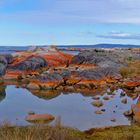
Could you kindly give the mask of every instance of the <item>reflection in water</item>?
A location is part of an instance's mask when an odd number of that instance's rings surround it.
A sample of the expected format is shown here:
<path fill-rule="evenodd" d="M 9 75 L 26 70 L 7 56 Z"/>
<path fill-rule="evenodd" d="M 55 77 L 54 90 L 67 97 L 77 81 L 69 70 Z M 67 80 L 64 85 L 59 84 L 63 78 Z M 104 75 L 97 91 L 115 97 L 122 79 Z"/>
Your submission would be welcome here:
<path fill-rule="evenodd" d="M 66 91 L 52 90 L 29 90 L 31 93 L 39 98 L 45 99 L 46 100 L 50 100 L 57 97 L 58 96 L 62 94 L 66 95 L 75 93 L 79 93 L 85 97 L 90 97 L 98 95 L 103 95 L 105 93 L 105 89 L 99 88 L 101 89 L 89 90 L 85 89 L 84 91 L 84 88 L 81 92 L 80 90 L 78 91 L 72 91 L 64 90 Z"/>
<path fill-rule="evenodd" d="M 126 95 L 120 98 L 120 94 L 122 90 L 119 89 L 114 91 L 113 95 L 106 94 L 109 92 L 103 92 L 104 94 L 100 93 L 103 91 L 85 91 L 80 94 L 79 95 L 80 91 L 74 92 L 70 92 L 66 91 L 62 92 L 58 91 L 33 91 L 29 92 L 27 89 L 21 88 L 16 88 L 15 86 L 9 85 L 6 88 L 6 95 L 5 92 L 5 87 L 1 88 L 1 90 L 0 94 L 4 100 L 4 102 L 0 103 L 0 121 L 8 120 L 9 121 L 13 124 L 22 125 L 26 125 L 30 124 L 25 120 L 26 115 L 27 117 L 28 112 L 34 112 L 38 114 L 43 114 L 47 113 L 52 114 L 56 119 L 59 115 L 60 116 L 62 121 L 62 125 L 65 126 L 74 127 L 83 130 L 89 129 L 90 128 L 107 126 L 122 125 L 126 125 L 131 123 L 131 121 L 126 118 L 123 114 L 126 110 L 130 109 L 132 104 L 136 104 L 137 100 L 138 99 L 134 100 Z M 94 100 L 98 96 L 103 103 L 103 106 L 99 108 L 96 107 L 91 104 Z M 95 113 L 96 110 L 106 110 L 101 114 L 100 115 Z M 123 104 L 121 101 L 125 98 L 127 98 L 127 104 Z M 110 100 L 104 100 L 104 96 L 109 96 Z M 117 122 L 114 122 L 110 121 L 111 118 L 115 118 Z M 51 124 L 54 124 L 55 120 L 54 122 L 51 122 Z M 7 97 L 4 99 L 5 95 Z"/>
<path fill-rule="evenodd" d="M 46 100 L 50 100 L 60 95 L 62 93 L 60 91 L 54 90 L 30 90 L 30 92 L 34 95 L 38 97 Z"/>
<path fill-rule="evenodd" d="M 5 90 L 6 86 L 0 86 L 0 103 L 4 98 L 5 100 L 6 94 Z"/>

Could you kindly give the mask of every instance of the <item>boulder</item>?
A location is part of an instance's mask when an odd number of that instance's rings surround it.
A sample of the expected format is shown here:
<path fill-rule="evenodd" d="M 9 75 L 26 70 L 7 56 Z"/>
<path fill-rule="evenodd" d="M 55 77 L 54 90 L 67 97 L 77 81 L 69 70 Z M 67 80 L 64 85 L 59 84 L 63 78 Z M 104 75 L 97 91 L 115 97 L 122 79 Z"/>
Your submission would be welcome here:
<path fill-rule="evenodd" d="M 15 65 L 10 66 L 10 68 L 18 70 L 35 70 L 39 68 L 41 68 L 47 66 L 47 62 L 45 61 L 46 60 L 39 56 L 31 56 L 29 57 L 25 60 L 15 64 Z"/>
<path fill-rule="evenodd" d="M 124 97 L 126 94 L 123 90 L 120 94 L 120 97 Z"/>
<path fill-rule="evenodd" d="M 90 80 L 97 80 L 103 78 L 103 77 L 112 76 L 112 77 L 118 74 L 116 70 L 116 69 L 110 67 L 108 68 L 103 68 L 97 67 L 97 68 L 85 70 L 79 71 L 77 73 L 78 77 Z"/>
<path fill-rule="evenodd" d="M 101 98 L 99 97 L 95 96 L 91 98 L 94 100 L 99 100 Z"/>
<path fill-rule="evenodd" d="M 140 76 L 138 76 L 128 79 L 126 79 L 123 83 L 123 87 L 130 90 L 135 90 L 135 88 L 140 86 Z"/>
<path fill-rule="evenodd" d="M 28 111 L 28 115 L 34 115 L 36 113 L 32 111 L 30 111 L 29 113 Z"/>
<path fill-rule="evenodd" d="M 115 118 L 111 118 L 110 121 L 115 122 L 116 122 L 116 119 Z"/>
<path fill-rule="evenodd" d="M 101 109 L 102 112 L 105 112 L 107 110 L 105 109 Z"/>
<path fill-rule="evenodd" d="M 100 107 L 103 106 L 103 102 L 100 100 L 96 100 L 92 102 L 92 105 L 96 107 Z"/>
<path fill-rule="evenodd" d="M 41 74 L 36 77 L 36 79 L 40 80 L 41 81 L 59 81 L 63 80 L 63 78 L 60 73 L 56 72 L 52 73 L 45 72 Z"/>
<path fill-rule="evenodd" d="M 38 122 L 43 123 L 53 121 L 55 119 L 54 116 L 53 116 L 50 114 L 28 114 L 25 119 L 26 121 L 36 123 L 40 123 Z"/>
<path fill-rule="evenodd" d="M 0 76 L 4 75 L 5 74 L 8 62 L 6 58 L 7 57 L 1 56 L 0 57 Z"/>
<path fill-rule="evenodd" d="M 6 65 L 5 65 L 1 63 L 0 64 L 0 76 L 4 75 L 6 71 Z"/>
<path fill-rule="evenodd" d="M 8 65 L 6 64 L 8 63 L 5 57 L 4 56 L 0 56 L 0 63 L 4 65 Z"/>
<path fill-rule="evenodd" d="M 97 110 L 96 109 L 95 114 L 101 114 L 103 113 L 99 110 Z"/>
<path fill-rule="evenodd" d="M 91 49 L 89 50 L 83 51 L 77 55 L 73 57 L 71 63 L 74 64 L 95 64 L 100 67 L 111 67 L 109 66 L 116 68 L 116 67 L 122 65 L 119 63 L 119 59 L 120 61 L 124 56 L 120 51 L 119 53 L 115 52 L 116 53 L 112 52 L 104 51 L 95 49 Z"/>
<path fill-rule="evenodd" d="M 104 96 L 103 99 L 105 100 L 109 100 L 110 99 L 109 96 Z"/>
<path fill-rule="evenodd" d="M 126 111 L 123 113 L 125 116 L 132 116 L 133 115 L 133 111 L 131 109 Z"/>
<path fill-rule="evenodd" d="M 33 90 L 40 90 L 40 86 L 37 84 L 32 82 L 28 84 L 27 87 L 28 89 Z"/>
<path fill-rule="evenodd" d="M 74 56 L 71 62 L 72 63 L 77 64 L 81 64 L 85 61 L 85 57 L 83 56 L 77 55 L 75 56 Z"/>
<path fill-rule="evenodd" d="M 134 92 L 139 93 L 140 93 L 140 85 L 139 87 L 135 87 Z"/>
<path fill-rule="evenodd" d="M 7 61 L 8 64 L 12 63 L 13 59 L 13 56 L 10 54 L 8 54 L 4 56 Z"/>
<path fill-rule="evenodd" d="M 120 101 L 124 104 L 127 104 L 127 98 L 125 98 Z"/>

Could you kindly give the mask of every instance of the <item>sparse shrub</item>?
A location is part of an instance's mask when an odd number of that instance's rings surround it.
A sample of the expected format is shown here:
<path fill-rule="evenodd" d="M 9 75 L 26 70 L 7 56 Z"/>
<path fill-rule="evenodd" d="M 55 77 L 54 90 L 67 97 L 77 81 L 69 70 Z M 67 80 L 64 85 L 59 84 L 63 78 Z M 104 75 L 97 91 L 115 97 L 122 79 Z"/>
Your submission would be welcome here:
<path fill-rule="evenodd" d="M 127 67 L 124 67 L 120 68 L 120 73 L 123 78 L 126 78 L 129 74 L 129 69 Z"/>
<path fill-rule="evenodd" d="M 121 74 L 123 78 L 127 78 L 129 76 L 135 76 L 140 75 L 140 60 L 133 60 L 133 59 L 130 61 L 127 60 L 125 63 L 127 64 L 127 67 L 121 67 L 119 71 L 120 71 L 120 75 Z"/>

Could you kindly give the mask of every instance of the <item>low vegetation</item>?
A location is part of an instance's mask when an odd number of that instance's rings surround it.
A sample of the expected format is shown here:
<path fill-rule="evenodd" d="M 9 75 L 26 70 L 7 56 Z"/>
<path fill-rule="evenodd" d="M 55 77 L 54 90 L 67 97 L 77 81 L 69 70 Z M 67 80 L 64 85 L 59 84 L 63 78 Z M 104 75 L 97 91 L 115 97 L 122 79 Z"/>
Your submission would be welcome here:
<path fill-rule="evenodd" d="M 140 75 L 140 60 L 127 60 L 126 62 L 127 66 L 125 67 L 121 67 L 120 70 L 120 74 L 124 77 L 122 78 L 126 78 L 130 76 L 135 76 Z"/>
<path fill-rule="evenodd" d="M 70 128 L 62 127 L 59 125 L 58 124 L 52 127 L 48 126 L 41 125 L 29 126 L 24 126 L 20 127 L 16 126 L 16 127 L 9 125 L 9 123 L 5 123 L 1 125 L 0 130 L 0 139 L 5 140 L 121 140 L 119 139 L 126 140 L 139 140 L 140 138 L 140 127 L 139 125 L 125 126 L 121 126 L 106 128 L 101 128 L 97 129 L 95 128 L 84 132 L 78 131 L 80 130 Z"/>

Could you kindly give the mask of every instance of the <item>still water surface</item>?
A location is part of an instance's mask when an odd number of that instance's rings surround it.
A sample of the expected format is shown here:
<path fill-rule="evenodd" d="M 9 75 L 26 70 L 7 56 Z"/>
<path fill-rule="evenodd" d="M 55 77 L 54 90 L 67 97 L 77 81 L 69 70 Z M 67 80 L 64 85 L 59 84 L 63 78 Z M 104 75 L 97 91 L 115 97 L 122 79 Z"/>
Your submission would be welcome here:
<path fill-rule="evenodd" d="M 127 119 L 127 118 L 123 116 L 123 112 L 130 108 L 131 104 L 136 103 L 136 100 L 130 99 L 132 98 L 127 97 L 128 101 L 128 103 L 126 104 L 122 104 L 121 101 L 120 94 L 121 90 L 120 89 L 115 91 L 116 94 L 114 98 L 109 97 L 111 99 L 107 101 L 103 101 L 104 105 L 103 106 L 99 108 L 95 107 L 91 104 L 93 101 L 92 96 L 93 98 L 93 95 L 89 96 L 83 96 L 82 94 L 78 93 L 74 93 L 64 94 L 62 93 L 58 96 L 54 98 L 50 99 L 41 98 L 34 95 L 32 93 L 25 89 L 21 88 L 17 88 L 12 85 L 10 85 L 5 88 L 5 93 L 0 93 L 0 121 L 4 121 L 7 120 L 11 122 L 12 124 L 21 125 L 28 125 L 29 123 L 25 121 L 25 117 L 29 111 L 33 111 L 37 113 L 49 113 L 55 116 L 56 117 L 61 117 L 61 119 L 62 125 L 77 128 L 81 130 L 84 130 L 95 127 L 109 126 L 116 125 L 124 125 L 132 123 Z M 100 115 L 96 114 L 95 115 L 95 110 L 97 110 L 98 109 L 105 109 L 107 110 Z M 111 122 L 110 119 L 115 117 L 116 121 L 117 122 Z M 103 100 L 103 96 L 107 95 L 106 94 L 104 95 L 98 95 L 102 101 Z M 52 124 L 54 123 L 53 121 Z"/>

